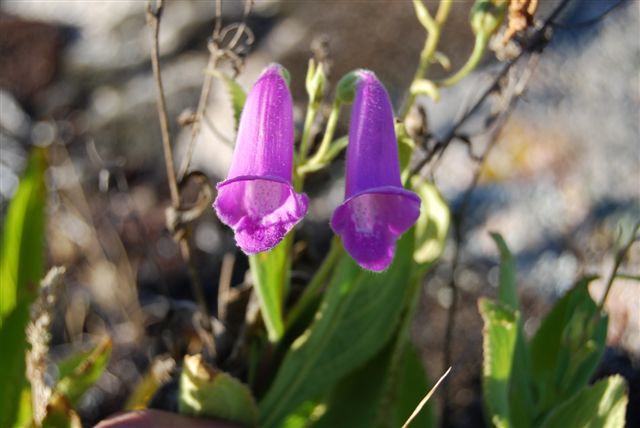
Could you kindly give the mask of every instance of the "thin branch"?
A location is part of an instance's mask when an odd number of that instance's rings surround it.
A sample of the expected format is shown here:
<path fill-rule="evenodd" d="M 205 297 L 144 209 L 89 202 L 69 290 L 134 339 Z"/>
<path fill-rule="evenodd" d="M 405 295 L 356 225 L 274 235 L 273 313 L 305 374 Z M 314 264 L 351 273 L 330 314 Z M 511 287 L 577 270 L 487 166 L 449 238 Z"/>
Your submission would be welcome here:
<path fill-rule="evenodd" d="M 640 239 L 637 234 L 640 229 L 640 222 L 638 222 L 633 229 L 630 237 L 628 242 L 616 253 L 615 258 L 614 265 L 606 286 L 604 294 L 599 304 L 599 309 L 598 313 L 601 313 L 606 303 L 608 297 L 612 288 L 615 279 L 620 277 L 623 275 L 618 274 L 618 271 L 632 245 Z"/>
<path fill-rule="evenodd" d="M 164 90 L 160 71 L 159 58 L 159 33 L 161 16 L 163 12 L 163 0 L 157 0 L 155 10 L 152 6 L 151 1 L 148 2 L 146 16 L 148 25 L 152 31 L 152 44 L 151 59 L 156 88 L 156 100 L 161 130 L 164 157 L 172 204 L 177 209 L 180 204 L 180 196 L 178 190 L 171 144 L 171 134 L 170 130 Z"/>
<path fill-rule="evenodd" d="M 147 6 L 146 20 L 152 34 L 152 42 L 151 59 L 156 89 L 157 104 L 162 136 L 163 150 L 172 203 L 171 208 L 175 211 L 179 211 L 181 207 L 181 198 L 175 171 L 167 109 L 159 62 L 159 35 L 160 23 L 163 10 L 163 0 L 157 0 L 155 10 L 150 0 Z M 216 353 L 212 322 L 209 314 L 208 307 L 202 286 L 192 255 L 188 237 L 189 233 L 188 226 L 180 225 L 186 233 L 174 233 L 183 259 L 186 263 L 188 273 L 193 291 L 203 318 L 202 326 L 206 332 L 203 336 L 203 340 L 213 357 Z"/>
<path fill-rule="evenodd" d="M 452 294 L 452 301 L 448 309 L 444 340 L 443 367 L 448 367 L 452 365 L 452 345 L 458 301 L 458 287 L 456 281 L 456 274 L 460 261 L 460 255 L 464 239 L 464 221 L 471 200 L 471 196 L 479 181 L 484 163 L 497 143 L 499 134 L 513 111 L 517 102 L 523 93 L 529 81 L 538 62 L 539 54 L 533 54 L 517 82 L 512 82 L 504 96 L 500 114 L 496 116 L 492 123 L 488 145 L 477 161 L 477 166 L 470 184 L 465 191 L 460 209 L 453 215 L 454 249 L 449 286 Z M 448 426 L 447 420 L 450 413 L 449 386 L 447 382 L 443 387 L 443 426 Z"/>
<path fill-rule="evenodd" d="M 246 20 L 251 10 L 252 4 L 252 0 L 245 0 L 245 6 L 242 22 L 232 24 L 222 29 L 222 9 L 221 0 L 216 0 L 216 4 L 215 21 L 209 45 L 210 56 L 209 56 L 206 70 L 215 70 L 223 57 L 230 57 L 235 63 L 240 61 L 240 57 L 232 52 L 237 46 L 243 34 L 248 33 L 249 43 L 253 41 L 253 34 L 246 25 Z M 184 178 L 189 169 L 196 143 L 200 134 L 203 119 L 205 115 L 210 93 L 214 78 L 214 74 L 206 72 L 201 90 L 197 108 L 193 122 L 191 125 L 191 137 L 181 164 L 179 174 L 180 181 Z M 226 48 L 222 48 L 223 41 L 228 33 L 235 29 L 235 32 L 229 44 Z"/>
<path fill-rule="evenodd" d="M 551 39 L 550 29 L 554 26 L 553 22 L 568 5 L 572 0 L 562 0 L 550 15 L 528 40 L 526 44 L 518 54 L 518 55 L 504 63 L 489 85 L 481 93 L 473 104 L 454 124 L 443 138 L 435 144 L 432 150 L 412 168 L 411 174 L 414 175 L 420 172 L 437 154 L 440 158 L 465 122 L 477 112 L 484 103 L 490 94 L 499 88 L 500 82 L 514 65 L 518 63 L 521 58 L 534 52 L 541 52 Z"/>

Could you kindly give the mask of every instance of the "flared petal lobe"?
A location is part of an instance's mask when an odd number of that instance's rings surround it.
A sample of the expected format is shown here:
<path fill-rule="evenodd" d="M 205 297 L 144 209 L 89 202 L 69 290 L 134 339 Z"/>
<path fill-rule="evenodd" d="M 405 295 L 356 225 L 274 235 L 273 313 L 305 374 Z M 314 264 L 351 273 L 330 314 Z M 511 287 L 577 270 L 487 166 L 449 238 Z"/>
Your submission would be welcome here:
<path fill-rule="evenodd" d="M 394 119 L 391 104 L 385 89 L 372 72 L 366 71 L 358 71 L 358 79 L 349 132 L 349 144 L 347 150 L 347 160 L 345 200 L 335 211 L 331 220 L 331 226 L 336 233 L 341 236 L 344 247 L 359 265 L 368 270 L 383 271 L 393 262 L 396 240 L 415 223 L 420 213 L 420 199 L 416 194 L 404 189 L 401 183 L 397 145 L 394 127 Z"/>
<path fill-rule="evenodd" d="M 262 74 L 248 95 L 241 117 L 232 163 L 227 180 L 217 184 L 218 194 L 213 206 L 220 220 L 233 229 L 238 246 L 247 254 L 253 254 L 271 249 L 304 217 L 308 207 L 308 198 L 303 194 L 296 193 L 291 185 L 293 168 L 293 121 L 291 96 L 286 82 L 282 76 L 282 68 L 278 65 L 271 65 Z"/>

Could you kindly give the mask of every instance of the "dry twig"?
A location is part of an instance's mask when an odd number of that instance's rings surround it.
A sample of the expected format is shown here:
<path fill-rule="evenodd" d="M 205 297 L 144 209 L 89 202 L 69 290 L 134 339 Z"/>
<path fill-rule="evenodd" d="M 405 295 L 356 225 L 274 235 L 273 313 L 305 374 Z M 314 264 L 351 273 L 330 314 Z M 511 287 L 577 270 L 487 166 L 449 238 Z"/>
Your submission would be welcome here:
<path fill-rule="evenodd" d="M 152 44 L 151 59 L 156 89 L 157 105 L 162 137 L 164 157 L 172 204 L 171 208 L 176 211 L 180 211 L 182 203 L 175 171 L 167 109 L 159 62 L 159 33 L 161 18 L 163 10 L 163 0 L 157 0 L 154 8 L 150 0 L 147 6 L 146 19 L 152 34 Z M 202 317 L 202 326 L 208 334 L 202 338 L 210 353 L 215 357 L 215 340 L 213 336 L 213 329 L 204 292 L 192 256 L 187 227 L 186 225 L 177 225 L 177 228 L 184 227 L 185 233 L 174 234 L 178 243 L 182 257 L 186 263 L 190 280 Z"/>

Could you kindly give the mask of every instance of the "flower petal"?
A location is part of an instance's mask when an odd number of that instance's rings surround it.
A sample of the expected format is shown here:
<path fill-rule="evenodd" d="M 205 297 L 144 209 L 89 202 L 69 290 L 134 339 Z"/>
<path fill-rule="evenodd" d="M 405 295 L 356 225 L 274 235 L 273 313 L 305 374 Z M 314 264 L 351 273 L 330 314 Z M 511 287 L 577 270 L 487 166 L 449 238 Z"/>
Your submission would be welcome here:
<path fill-rule="evenodd" d="M 308 207 L 308 197 L 304 194 L 296 193 L 290 184 L 277 177 L 240 176 L 223 182 L 218 185 L 218 195 L 213 205 L 220 220 L 234 230 L 236 242 L 245 254 L 253 254 L 269 250 L 279 243 L 284 237 L 305 215 Z"/>
<path fill-rule="evenodd" d="M 412 226 L 419 216 L 420 210 L 420 199 L 413 193 L 400 188 L 387 187 L 374 189 L 356 195 L 348 199 L 336 209 L 331 221 L 331 225 L 334 231 L 342 237 L 344 247 L 359 265 L 366 269 L 377 271 L 381 271 L 387 268 L 392 261 L 395 253 L 395 244 L 398 238 L 408 229 Z"/>

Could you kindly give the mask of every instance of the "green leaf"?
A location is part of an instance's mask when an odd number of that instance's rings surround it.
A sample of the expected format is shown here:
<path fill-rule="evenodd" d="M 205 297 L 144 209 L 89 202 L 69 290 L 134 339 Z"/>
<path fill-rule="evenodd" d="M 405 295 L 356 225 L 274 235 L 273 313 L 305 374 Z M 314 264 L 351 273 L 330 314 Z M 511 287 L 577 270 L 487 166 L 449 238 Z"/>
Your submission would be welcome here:
<path fill-rule="evenodd" d="M 31 390 L 30 386 L 26 386 L 22 391 L 20 397 L 19 405 L 16 418 L 15 425 L 16 428 L 22 428 L 31 427 L 33 423 L 33 416 L 32 397 Z"/>
<path fill-rule="evenodd" d="M 46 193 L 44 174 L 46 166 L 44 149 L 37 148 L 33 152 L 17 191 L 9 207 L 3 229 L 2 242 L 0 248 L 2 257 L 0 263 L 0 326 L 12 310 L 21 304 L 29 304 L 36 298 L 37 286 L 43 274 L 43 252 Z"/>
<path fill-rule="evenodd" d="M 517 335 L 519 314 L 507 306 L 492 300 L 481 298 L 478 303 L 479 309 L 484 322 L 483 337 L 483 395 L 488 418 L 495 427 L 511 427 L 509 400 L 509 385 L 511 374 L 513 358 Z"/>
<path fill-rule="evenodd" d="M 290 233 L 275 247 L 270 251 L 249 256 L 249 261 L 254 287 L 260 306 L 262 317 L 264 321 L 270 341 L 275 342 L 281 338 L 284 332 L 283 315 L 283 304 L 288 284 L 290 263 L 289 252 L 292 236 Z"/>
<path fill-rule="evenodd" d="M 416 224 L 416 244 L 413 258 L 419 265 L 426 266 L 438 259 L 443 252 L 450 223 L 450 214 L 448 206 L 446 202 L 437 189 L 432 183 L 415 178 L 412 183 L 414 191 L 421 197 L 421 212 Z"/>
<path fill-rule="evenodd" d="M 362 271 L 349 256 L 342 258 L 330 283 L 323 302 L 314 322 L 306 332 L 293 343 L 282 364 L 271 387 L 259 405 L 261 427 L 274 427 L 279 425 L 285 416 L 304 402 L 316 398 L 331 388 L 343 376 L 360 366 L 379 351 L 389 339 L 396 327 L 411 287 L 410 280 L 414 240 L 412 228 L 398 242 L 395 260 L 387 270 L 378 274 Z"/>
<path fill-rule="evenodd" d="M 324 414 L 326 407 L 324 403 L 318 400 L 310 400 L 303 403 L 293 412 L 288 415 L 280 428 L 306 428 L 312 426 L 315 421 Z"/>
<path fill-rule="evenodd" d="M 47 405 L 45 416 L 42 422 L 42 428 L 82 428 L 81 420 L 64 396 L 58 394 L 54 394 Z"/>
<path fill-rule="evenodd" d="M 410 341 L 404 341 L 400 349 L 397 368 L 391 367 L 396 347 L 396 341 L 392 341 L 363 366 L 342 379 L 332 391 L 329 399 L 326 404 L 326 412 L 313 427 L 318 428 L 327 428 L 345 426 L 353 428 L 388 427 L 400 427 L 406 421 L 428 389 L 425 373 L 418 353 Z M 436 426 L 431 408 L 428 404 L 413 421 L 412 426 L 424 428 Z"/>
<path fill-rule="evenodd" d="M 556 407 L 544 421 L 541 428 L 570 427 L 597 428 L 623 428 L 625 424 L 625 414 L 628 398 L 625 392 L 625 381 L 621 376 L 615 375 L 597 382 L 593 385 L 583 389 L 568 400 Z"/>
<path fill-rule="evenodd" d="M 396 390 L 396 399 L 394 404 L 393 421 L 390 425 L 391 427 L 401 427 L 413 412 L 423 396 L 429 391 L 430 387 L 427 383 L 426 374 L 419 353 L 411 342 L 407 342 L 400 365 L 400 370 Z M 412 422 L 411 426 L 425 428 L 437 427 L 434 413 L 429 401 Z"/>
<path fill-rule="evenodd" d="M 25 369 L 25 355 L 27 347 L 25 328 L 29 318 L 29 308 L 36 296 L 39 281 L 43 271 L 43 252 L 46 194 L 44 175 L 46 165 L 44 149 L 37 148 L 33 151 L 16 193 L 10 204 L 4 224 L 2 240 L 0 247 L 0 345 L 0 367 L 2 371 L 0 378 L 0 427 L 12 427 L 16 420 L 22 390 L 26 386 Z"/>
<path fill-rule="evenodd" d="M 510 251 L 501 235 L 497 233 L 492 233 L 491 236 L 499 250 L 501 259 L 499 283 L 498 296 L 499 301 L 514 310 L 518 310 L 519 304 L 517 293 L 516 268 L 514 259 Z"/>
<path fill-rule="evenodd" d="M 530 368 L 530 360 L 528 348 L 521 319 L 518 319 L 518 328 L 509 388 L 510 417 L 514 426 L 523 427 L 529 426 L 533 417 L 532 409 L 534 405 L 531 382 L 529 378 Z M 498 294 L 498 301 L 515 311 L 519 309 L 519 301 L 517 295 L 516 266 L 515 261 L 501 234 L 493 233 L 491 235 L 499 250 L 501 259 Z"/>
<path fill-rule="evenodd" d="M 401 174 L 401 179 L 402 183 L 406 183 L 411 172 L 409 167 L 412 155 L 416 145 L 413 139 L 409 135 L 403 122 L 400 122 L 395 125 L 395 130 L 398 146 L 399 163 Z"/>
<path fill-rule="evenodd" d="M 76 407 L 82 396 L 101 376 L 108 363 L 112 347 L 112 343 L 109 338 L 105 338 L 91 350 L 74 355 L 64 360 L 57 365 L 58 369 L 58 380 L 54 388 L 54 392 L 64 397 L 72 408 Z"/>
<path fill-rule="evenodd" d="M 564 401 L 586 385 L 595 371 L 604 351 L 608 321 L 606 316 L 601 316 L 595 303 L 589 294 L 588 285 L 594 278 L 589 277 L 580 281 L 563 297 L 555 305 L 543 321 L 531 342 L 531 376 L 538 399 L 536 410 L 538 419 L 559 401 Z"/>
<path fill-rule="evenodd" d="M 180 414 L 220 419 L 252 427 L 257 426 L 257 409 L 255 401 L 249 388 L 237 379 L 226 373 L 212 368 L 203 362 L 200 354 L 192 356 L 186 356 L 180 382 L 180 387 L 178 401 L 179 410 Z"/>
<path fill-rule="evenodd" d="M 226 87 L 231 100 L 231 104 L 233 111 L 235 124 L 235 128 L 237 129 L 242 111 L 246 100 L 246 93 L 244 90 L 235 80 L 218 70 L 215 69 L 207 71 L 212 75 L 222 81 Z"/>
<path fill-rule="evenodd" d="M 313 428 L 330 428 L 342 426 L 354 428 L 366 428 L 375 427 L 389 374 L 389 368 L 393 354 L 395 341 L 391 341 L 379 352 L 363 366 L 352 372 L 340 381 L 332 391 L 326 404 L 327 410 L 317 423 L 313 424 Z"/>

